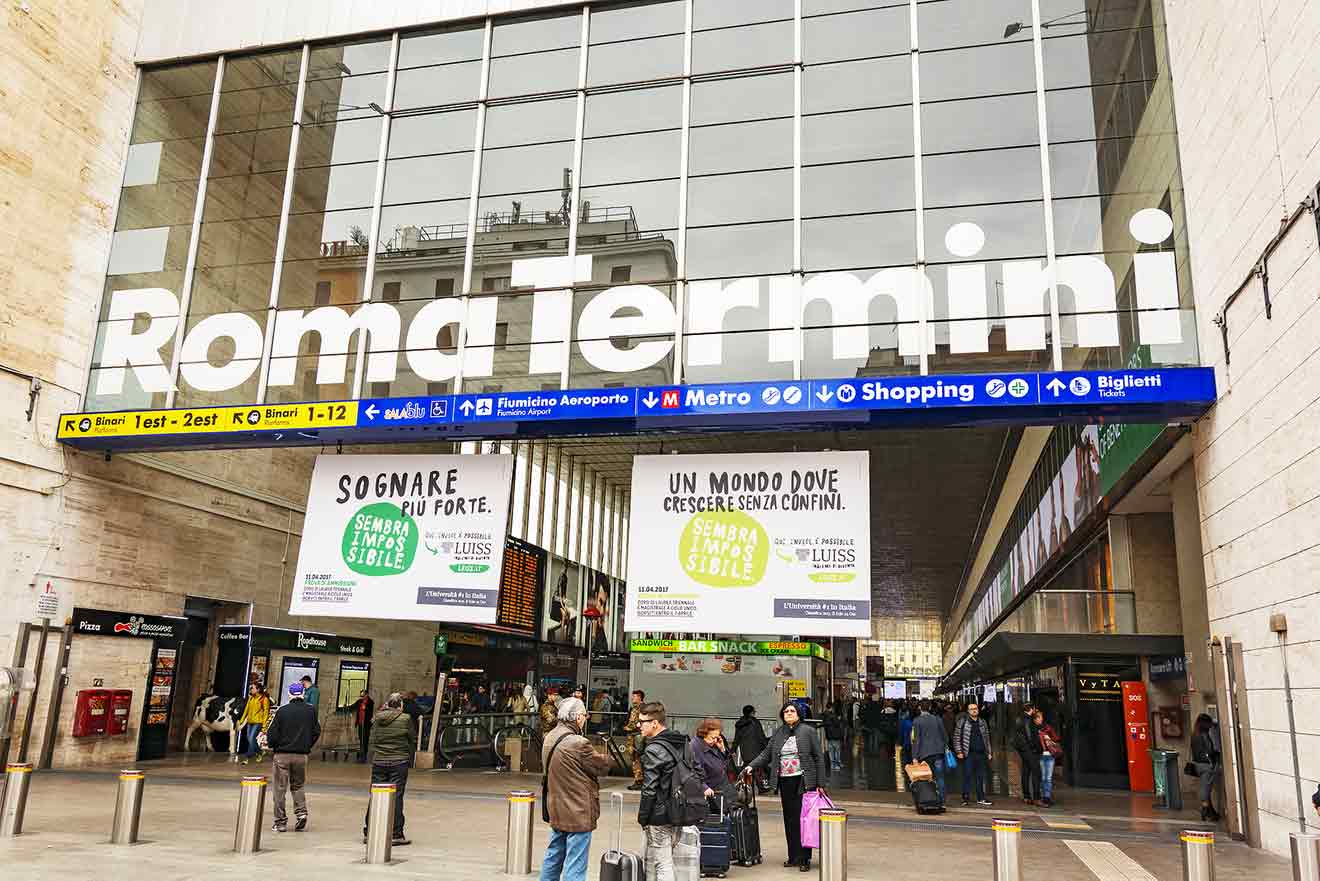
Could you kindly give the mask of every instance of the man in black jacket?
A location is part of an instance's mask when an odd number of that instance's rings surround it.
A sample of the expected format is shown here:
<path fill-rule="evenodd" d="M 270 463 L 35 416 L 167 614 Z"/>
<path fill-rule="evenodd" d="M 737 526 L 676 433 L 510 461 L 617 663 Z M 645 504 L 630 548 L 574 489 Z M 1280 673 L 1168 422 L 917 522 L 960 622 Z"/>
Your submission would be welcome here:
<path fill-rule="evenodd" d="M 688 744 L 688 737 L 665 728 L 666 712 L 663 703 L 651 702 L 641 705 L 639 716 L 640 731 L 646 742 L 641 759 L 643 775 L 638 821 L 644 828 L 646 847 L 645 851 L 646 877 L 650 881 L 675 881 L 675 877 L 696 877 L 699 873 L 700 851 L 700 832 L 698 826 L 686 824 L 681 816 L 674 816 L 679 807 L 671 804 L 671 791 L 674 771 Z"/>
<path fill-rule="evenodd" d="M 288 685 L 289 702 L 276 711 L 266 733 L 267 745 L 273 754 L 273 788 L 272 793 L 274 818 L 273 831 L 287 832 L 286 792 L 292 792 L 296 821 L 295 831 L 304 831 L 307 825 L 308 813 L 304 789 L 308 755 L 322 733 L 315 709 L 303 700 L 304 689 L 300 681 Z"/>
<path fill-rule="evenodd" d="M 1020 759 L 1022 796 L 1026 804 L 1035 805 L 1041 798 L 1042 780 L 1041 757 L 1043 750 L 1041 743 L 1039 729 L 1032 718 L 1036 708 L 1031 703 L 1023 707 L 1023 714 L 1014 727 L 1011 742 Z"/>

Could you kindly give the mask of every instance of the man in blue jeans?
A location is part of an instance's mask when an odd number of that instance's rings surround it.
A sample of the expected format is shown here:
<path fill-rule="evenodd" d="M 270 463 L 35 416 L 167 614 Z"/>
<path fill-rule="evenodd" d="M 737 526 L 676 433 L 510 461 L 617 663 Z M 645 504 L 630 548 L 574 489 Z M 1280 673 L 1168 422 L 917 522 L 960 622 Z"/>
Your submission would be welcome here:
<path fill-rule="evenodd" d="M 934 715 L 929 701 L 922 701 L 920 714 L 912 724 L 912 754 L 917 760 L 926 762 L 931 769 L 941 805 L 945 802 L 945 754 L 948 747 L 947 736 L 942 719 Z"/>
<path fill-rule="evenodd" d="M 963 764 L 962 781 L 962 803 L 964 807 L 969 805 L 974 781 L 977 805 L 988 806 L 992 804 L 986 797 L 988 770 L 992 756 L 988 724 L 979 715 L 979 705 L 973 700 L 967 704 L 966 710 L 958 719 L 955 726 L 954 749 L 958 759 Z"/>
<path fill-rule="evenodd" d="M 576 697 L 560 701 L 557 716 L 558 724 L 544 739 L 542 760 L 546 775 L 545 809 L 551 829 L 549 845 L 542 863 L 540 881 L 585 881 L 592 833 L 596 828 L 600 810 L 598 777 L 608 772 L 612 763 L 608 757 L 596 751 L 583 733 L 588 714 L 584 702 Z"/>

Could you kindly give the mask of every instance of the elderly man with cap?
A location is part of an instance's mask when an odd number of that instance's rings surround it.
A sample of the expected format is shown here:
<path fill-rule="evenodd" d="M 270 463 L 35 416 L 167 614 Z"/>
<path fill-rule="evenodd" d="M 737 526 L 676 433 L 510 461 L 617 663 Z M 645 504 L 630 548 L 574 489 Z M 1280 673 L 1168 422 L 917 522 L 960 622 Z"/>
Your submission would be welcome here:
<path fill-rule="evenodd" d="M 368 749 L 371 763 L 371 783 L 393 783 L 396 787 L 394 806 L 392 837 L 392 846 L 403 846 L 411 843 L 404 835 L 405 818 L 403 804 L 410 762 L 416 749 L 416 727 L 405 710 L 403 695 L 397 692 L 389 695 L 384 708 L 373 718 Z M 365 840 L 367 819 L 364 818 L 364 844 Z"/>
<path fill-rule="evenodd" d="M 543 765 L 546 775 L 544 802 L 551 829 L 549 844 L 542 865 L 539 881 L 585 881 L 592 833 L 596 827 L 600 811 L 598 778 L 609 771 L 611 760 L 594 749 L 584 733 L 588 713 L 585 704 L 579 698 L 567 698 L 559 702 L 557 714 L 558 724 L 545 739 L 543 746 Z"/>
<path fill-rule="evenodd" d="M 301 682 L 293 682 L 288 687 L 289 702 L 277 709 L 270 721 L 266 734 L 267 746 L 273 754 L 273 785 L 272 794 L 274 818 L 273 830 L 281 833 L 287 831 L 286 792 L 291 792 L 296 820 L 295 831 L 305 831 L 308 820 L 308 811 L 304 789 L 308 756 L 321 733 L 316 711 L 304 701 L 304 689 Z"/>

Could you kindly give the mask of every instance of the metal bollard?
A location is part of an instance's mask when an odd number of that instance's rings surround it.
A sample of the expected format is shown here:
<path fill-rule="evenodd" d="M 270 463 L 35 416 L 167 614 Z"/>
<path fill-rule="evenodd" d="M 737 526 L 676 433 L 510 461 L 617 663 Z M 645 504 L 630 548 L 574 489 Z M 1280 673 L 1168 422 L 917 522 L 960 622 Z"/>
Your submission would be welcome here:
<path fill-rule="evenodd" d="M 1021 831 L 1021 821 L 1010 819 L 996 818 L 992 820 L 993 842 L 992 856 L 994 881 L 1021 881 L 1021 853 L 1020 849 Z"/>
<path fill-rule="evenodd" d="M 1320 881 L 1320 834 L 1306 833 L 1290 833 L 1290 843 L 1293 881 Z"/>
<path fill-rule="evenodd" d="M 508 793 L 508 806 L 505 875 L 522 876 L 531 874 L 532 854 L 533 824 L 532 820 L 535 797 L 531 791 L 519 790 Z"/>
<path fill-rule="evenodd" d="M 396 784 L 390 783 L 371 783 L 367 825 L 365 863 L 370 864 L 387 864 L 391 861 L 394 807 L 397 790 Z"/>
<path fill-rule="evenodd" d="M 144 782 L 144 773 L 139 770 L 122 770 L 119 774 L 114 816 L 109 843 L 119 845 L 130 845 L 138 842 L 140 819 Z"/>
<path fill-rule="evenodd" d="M 26 763 L 9 763 L 6 767 L 6 784 L 2 812 L 0 816 L 0 837 L 12 837 L 21 834 L 29 785 L 33 764 Z"/>
<path fill-rule="evenodd" d="M 1215 881 L 1214 857 L 1214 833 L 1209 831 L 1188 830 L 1181 832 L 1182 851 L 1183 881 Z"/>
<path fill-rule="evenodd" d="M 847 812 L 840 809 L 829 808 L 821 810 L 819 815 L 820 827 L 819 881 L 847 881 L 848 860 L 847 853 Z"/>
<path fill-rule="evenodd" d="M 894 747 L 894 769 L 896 784 L 896 791 L 901 793 L 906 790 L 905 772 L 901 756 L 900 748 Z"/>
<path fill-rule="evenodd" d="M 266 776 L 247 776 L 241 780 L 240 798 L 233 849 L 240 854 L 254 854 L 261 850 L 261 838 L 267 780 Z"/>

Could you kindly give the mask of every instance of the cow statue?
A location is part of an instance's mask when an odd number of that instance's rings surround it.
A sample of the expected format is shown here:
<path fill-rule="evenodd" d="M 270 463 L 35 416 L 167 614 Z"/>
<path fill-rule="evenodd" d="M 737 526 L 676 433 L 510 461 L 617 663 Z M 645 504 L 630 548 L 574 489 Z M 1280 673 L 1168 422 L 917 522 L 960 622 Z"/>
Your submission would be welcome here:
<path fill-rule="evenodd" d="M 184 751 L 191 751 L 190 746 L 194 733 L 200 731 L 203 735 L 204 752 L 213 751 L 210 735 L 214 733 L 228 734 L 230 760 L 236 762 L 239 739 L 238 721 L 241 716 L 244 702 L 240 697 L 227 698 L 212 694 L 203 694 L 195 703 L 192 720 L 184 737 Z"/>

